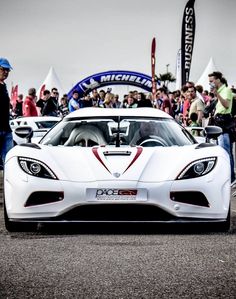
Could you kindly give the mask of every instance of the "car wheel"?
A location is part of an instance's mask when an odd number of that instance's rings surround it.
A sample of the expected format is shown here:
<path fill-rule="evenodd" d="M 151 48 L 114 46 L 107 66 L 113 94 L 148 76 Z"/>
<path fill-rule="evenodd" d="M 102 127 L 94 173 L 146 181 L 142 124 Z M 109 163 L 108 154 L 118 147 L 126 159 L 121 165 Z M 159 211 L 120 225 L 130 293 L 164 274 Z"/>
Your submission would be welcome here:
<path fill-rule="evenodd" d="M 217 231 L 224 232 L 228 232 L 230 230 L 231 220 L 231 210 L 229 206 L 229 209 L 227 217 L 225 221 L 221 223 L 219 223 L 217 229 L 218 227 Z"/>
<path fill-rule="evenodd" d="M 5 203 L 4 204 L 4 217 L 5 227 L 7 231 L 12 232 L 26 232 L 35 231 L 37 227 L 37 224 L 35 223 L 20 222 L 14 221 L 10 221 L 6 210 Z"/>

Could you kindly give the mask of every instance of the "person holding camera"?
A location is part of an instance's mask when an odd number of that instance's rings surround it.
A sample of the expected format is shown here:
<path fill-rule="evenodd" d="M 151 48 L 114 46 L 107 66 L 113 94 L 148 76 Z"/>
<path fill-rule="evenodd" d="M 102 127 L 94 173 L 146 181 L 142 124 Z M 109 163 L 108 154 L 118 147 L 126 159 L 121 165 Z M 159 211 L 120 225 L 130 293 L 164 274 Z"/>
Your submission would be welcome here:
<path fill-rule="evenodd" d="M 232 127 L 234 126 L 234 120 L 231 114 L 233 100 L 233 96 L 232 89 L 228 88 L 226 79 L 223 76 L 221 72 L 216 72 L 216 71 L 208 75 L 209 78 L 210 90 L 214 95 L 217 100 L 214 116 L 214 121 L 215 125 L 220 126 L 224 133 L 220 135 L 218 139 L 219 145 L 223 147 L 228 153 L 230 158 L 231 172 L 231 184 L 233 184 L 235 180 L 234 165 L 234 160 L 232 150 L 233 146 L 233 142 L 231 134 Z"/>

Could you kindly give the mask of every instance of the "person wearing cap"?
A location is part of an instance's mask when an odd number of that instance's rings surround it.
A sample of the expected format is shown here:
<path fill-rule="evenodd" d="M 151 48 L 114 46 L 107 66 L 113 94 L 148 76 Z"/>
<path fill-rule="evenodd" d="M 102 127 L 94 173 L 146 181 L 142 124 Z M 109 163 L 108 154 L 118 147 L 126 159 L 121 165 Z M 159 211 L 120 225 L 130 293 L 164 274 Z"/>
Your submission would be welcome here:
<path fill-rule="evenodd" d="M 10 120 L 10 100 L 6 85 L 4 81 L 8 78 L 9 73 L 12 68 L 9 62 L 6 58 L 0 58 L 0 154 L 2 162 L 4 163 L 6 156 L 7 152 L 13 147 L 13 140 L 12 133 L 9 122 Z"/>
<path fill-rule="evenodd" d="M 38 116 L 38 114 L 35 101 L 36 99 L 36 89 L 34 88 L 30 88 L 28 91 L 28 95 L 25 99 L 23 103 L 23 116 L 25 117 L 34 116 Z"/>

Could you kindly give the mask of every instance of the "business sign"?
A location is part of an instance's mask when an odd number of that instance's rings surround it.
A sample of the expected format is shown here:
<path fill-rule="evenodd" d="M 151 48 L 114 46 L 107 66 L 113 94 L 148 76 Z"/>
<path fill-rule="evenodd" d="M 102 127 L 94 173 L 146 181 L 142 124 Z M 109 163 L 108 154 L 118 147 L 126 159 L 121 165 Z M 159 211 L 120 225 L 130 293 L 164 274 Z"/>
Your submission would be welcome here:
<path fill-rule="evenodd" d="M 152 77 L 141 73 L 128 71 L 108 71 L 101 73 L 95 74 L 84 79 L 76 84 L 68 93 L 68 97 L 71 98 L 74 90 L 78 91 L 81 97 L 91 92 L 92 90 L 111 85 L 130 85 L 135 86 L 150 92 L 152 91 Z"/>
<path fill-rule="evenodd" d="M 194 44 L 195 30 L 195 19 L 194 4 L 195 0 L 189 0 L 186 5 L 184 10 L 182 26 L 181 48 L 181 73 L 182 85 L 186 84 L 187 81 L 189 81 L 192 57 Z"/>

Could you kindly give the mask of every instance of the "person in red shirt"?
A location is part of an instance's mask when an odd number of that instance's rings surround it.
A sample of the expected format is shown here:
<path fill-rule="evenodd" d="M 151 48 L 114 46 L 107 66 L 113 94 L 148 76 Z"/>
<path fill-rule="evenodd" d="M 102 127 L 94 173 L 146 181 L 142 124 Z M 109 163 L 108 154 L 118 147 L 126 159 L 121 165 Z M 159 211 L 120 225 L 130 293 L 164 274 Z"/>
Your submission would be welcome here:
<path fill-rule="evenodd" d="M 165 112 L 172 116 L 173 116 L 172 105 L 172 104 L 169 98 L 167 89 L 163 87 L 159 88 L 157 93 L 159 97 L 160 99 L 161 97 L 162 102 L 161 109 Z"/>
<path fill-rule="evenodd" d="M 30 88 L 28 92 L 28 96 L 25 99 L 23 103 L 23 116 L 25 117 L 34 116 L 38 116 L 38 114 L 35 101 L 36 99 L 36 89 L 34 88 Z"/>

